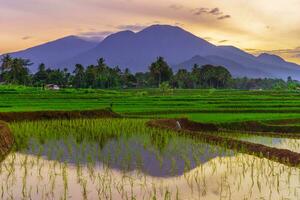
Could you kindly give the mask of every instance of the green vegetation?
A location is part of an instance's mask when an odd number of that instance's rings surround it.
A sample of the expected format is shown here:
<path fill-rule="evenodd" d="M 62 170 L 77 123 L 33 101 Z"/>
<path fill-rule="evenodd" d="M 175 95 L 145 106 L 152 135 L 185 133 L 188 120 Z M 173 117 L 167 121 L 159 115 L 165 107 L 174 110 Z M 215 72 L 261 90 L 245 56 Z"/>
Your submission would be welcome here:
<path fill-rule="evenodd" d="M 161 84 L 165 88 L 155 89 L 102 90 L 90 89 L 63 89 L 59 91 L 43 90 L 36 88 L 17 86 L 15 87 L 6 85 L 0 86 L 0 112 L 7 112 L 29 111 L 48 110 L 81 110 L 98 109 L 111 107 L 114 111 L 130 117 L 135 117 L 150 118 L 157 117 L 161 118 L 180 117 L 186 117 L 199 122 L 223 122 L 253 120 L 281 119 L 296 118 L 300 118 L 300 99 L 298 91 L 277 91 L 267 90 L 263 91 L 223 90 L 186 90 L 177 90 L 171 89 Z"/>
<path fill-rule="evenodd" d="M 34 76 L 25 69 L 30 61 L 5 57 L 8 61 L 2 63 L 1 80 L 11 84 L 0 85 L 0 112 L 44 111 L 57 110 L 65 111 L 80 110 L 91 110 L 109 108 L 123 116 L 119 119 L 95 119 L 47 120 L 14 122 L 9 124 L 15 139 L 13 150 L 0 165 L 0 177 L 3 181 L 0 185 L 0 199 L 70 199 L 74 198 L 91 199 L 299 199 L 299 168 L 287 166 L 290 160 L 298 163 L 300 142 L 290 134 L 298 135 L 300 121 L 300 94 L 298 90 L 298 83 L 290 78 L 286 82 L 281 80 L 263 79 L 232 78 L 229 72 L 224 67 L 204 66 L 195 66 L 191 72 L 180 70 L 174 74 L 162 57 L 150 65 L 148 73 L 131 74 L 129 70 L 122 71 L 118 68 L 111 68 L 106 65 L 103 59 L 99 59 L 97 65 L 85 67 L 78 64 L 72 74 L 65 70 L 51 70 L 42 65 Z M 175 118 L 184 118 L 203 123 L 213 123 L 214 131 L 206 130 L 202 137 L 219 139 L 220 143 L 209 142 L 202 138 L 199 132 L 184 135 L 172 130 L 163 130 L 146 126 L 146 122 L 154 118 Z M 233 149 L 233 138 L 237 144 L 245 141 L 278 148 L 274 159 L 267 156 L 271 151 L 260 151 L 250 155 L 244 154 L 243 147 Z M 50 83 L 59 85 L 62 89 L 54 91 L 44 86 Z M 273 131 L 267 135 L 255 136 L 251 131 L 265 132 Z M 280 139 L 275 133 L 288 132 L 292 137 L 286 139 L 288 135 L 280 134 Z M 292 150 L 286 158 L 284 149 Z M 237 90 L 224 88 L 241 88 L 254 90 Z M 279 163 L 279 157 L 284 159 L 284 165 Z M 238 131 L 249 131 L 248 135 Z M 181 129 L 183 124 L 175 124 Z M 180 123 L 178 119 L 173 123 Z M 224 143 L 231 144 L 231 148 Z M 260 90 L 266 88 L 273 90 Z"/>
<path fill-rule="evenodd" d="M 129 69 L 121 70 L 120 66 L 112 67 L 108 66 L 103 58 L 98 59 L 96 65 L 84 66 L 80 64 L 76 64 L 73 71 L 69 72 L 67 68 L 62 69 L 54 69 L 48 68 L 42 63 L 38 66 L 38 71 L 34 73 L 30 73 L 29 67 L 33 64 L 28 60 L 20 58 L 13 58 L 9 55 L 4 55 L 0 61 L 0 83 L 24 85 L 44 88 L 48 85 L 56 85 L 62 88 L 83 88 L 106 89 L 137 88 L 159 88 L 162 83 L 166 82 L 171 88 L 190 89 L 205 89 L 209 88 L 226 89 L 258 89 L 295 90 L 299 88 L 299 82 L 287 76 L 287 81 L 279 79 L 263 78 L 233 78 L 230 72 L 224 66 L 217 66 L 207 65 L 199 67 L 196 63 L 191 71 L 184 69 L 178 69 L 175 73 L 163 57 L 158 57 L 148 68 L 146 72 L 131 73 Z"/>
<path fill-rule="evenodd" d="M 183 136 L 178 136 L 176 132 L 145 127 L 146 120 L 126 119 L 79 119 L 77 120 L 59 120 L 11 123 L 10 126 L 16 139 L 15 151 L 0 164 L 0 177 L 2 181 L 0 188 L 1 199 L 70 199 L 75 198 L 88 199 L 238 199 L 242 197 L 248 199 L 299 199 L 299 169 L 290 167 L 265 159 L 230 151 L 220 147 L 206 144 L 194 139 Z"/>

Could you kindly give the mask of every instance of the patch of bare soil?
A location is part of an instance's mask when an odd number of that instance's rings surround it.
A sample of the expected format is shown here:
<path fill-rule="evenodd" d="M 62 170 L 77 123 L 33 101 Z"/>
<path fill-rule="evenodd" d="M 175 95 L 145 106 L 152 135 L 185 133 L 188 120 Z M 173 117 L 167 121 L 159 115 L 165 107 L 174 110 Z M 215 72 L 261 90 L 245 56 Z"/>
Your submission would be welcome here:
<path fill-rule="evenodd" d="M 286 119 L 276 120 L 272 120 L 266 121 L 267 124 L 274 125 L 283 125 L 296 124 L 300 124 L 300 119 L 298 118 L 294 118 L 296 119 Z"/>
<path fill-rule="evenodd" d="M 5 122 L 0 121 L 0 162 L 4 157 L 11 149 L 14 142 L 14 139 L 12 134 L 8 126 Z"/>
<path fill-rule="evenodd" d="M 216 136 L 212 133 L 210 134 L 204 133 L 205 131 L 214 130 L 214 131 L 219 129 L 213 125 L 206 126 L 205 124 L 195 123 L 197 122 L 192 122 L 186 119 L 162 119 L 158 120 L 152 120 L 147 123 L 148 126 L 157 128 L 173 130 L 184 135 L 195 137 L 209 144 L 222 146 L 236 151 L 269 159 L 289 166 L 296 167 L 300 167 L 300 154 L 289 150 L 284 149 L 280 149 L 269 147 L 264 145 L 241 141 L 229 138 Z"/>
<path fill-rule="evenodd" d="M 271 124 L 267 122 L 265 123 L 257 121 L 248 121 L 244 122 L 240 122 L 228 123 L 219 124 L 220 129 L 232 131 L 247 131 L 253 133 L 257 132 L 270 133 L 275 133 L 278 135 L 288 136 L 293 134 L 295 136 L 297 133 L 299 137 L 300 135 L 300 126 L 292 126 L 294 125 L 286 126 L 282 126 Z M 275 123 L 274 120 L 273 123 Z"/>
<path fill-rule="evenodd" d="M 4 112 L 0 113 L 0 120 L 7 121 L 5 122 L 22 121 L 28 121 L 58 119 L 67 119 L 88 118 L 115 118 L 122 117 L 118 114 L 113 112 L 108 109 L 104 109 L 100 110 L 96 110 L 74 111 L 47 111 L 25 112 Z"/>

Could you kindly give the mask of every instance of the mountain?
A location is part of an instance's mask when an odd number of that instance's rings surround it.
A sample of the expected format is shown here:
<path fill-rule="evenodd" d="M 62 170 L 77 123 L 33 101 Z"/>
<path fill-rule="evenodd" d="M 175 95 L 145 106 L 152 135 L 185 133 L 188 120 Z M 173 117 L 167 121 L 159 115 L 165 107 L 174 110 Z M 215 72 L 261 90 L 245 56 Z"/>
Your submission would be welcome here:
<path fill-rule="evenodd" d="M 265 62 L 272 64 L 276 64 L 285 63 L 285 60 L 282 58 L 276 55 L 274 55 L 266 53 L 261 53 L 263 54 L 260 54 L 257 58 L 262 61 Z"/>
<path fill-rule="evenodd" d="M 290 75 L 292 78 L 300 80 L 300 66 L 294 63 L 287 62 L 278 56 L 267 54 L 263 54 L 255 56 L 233 46 L 217 46 L 186 31 L 179 27 L 166 25 L 153 25 L 137 33 L 130 31 L 123 31 L 110 35 L 99 43 L 89 42 L 74 36 L 68 37 L 12 54 L 14 56 L 28 58 L 35 63 L 45 62 L 48 66 L 59 67 L 69 67 L 71 70 L 75 64 L 80 63 L 86 66 L 91 64 L 95 64 L 98 58 L 103 57 L 109 66 L 119 66 L 123 69 L 127 67 L 133 72 L 146 71 L 151 63 L 159 56 L 163 56 L 175 70 L 182 67 L 191 69 L 194 64 L 207 64 L 220 65 L 224 66 L 235 76 L 261 77 L 280 78 L 286 79 Z"/>
<path fill-rule="evenodd" d="M 67 59 L 69 59 L 90 49 L 96 46 L 99 43 L 84 40 L 76 36 L 69 36 L 54 41 L 43 44 L 21 51 L 9 54 L 12 56 L 29 59 L 34 63 L 33 67 L 30 69 L 33 73 L 37 70 L 37 66 L 41 63 L 47 64 L 46 66 L 54 68 L 61 68 L 65 67 L 58 64 Z"/>
<path fill-rule="evenodd" d="M 205 63 L 224 66 L 228 68 L 231 73 L 235 76 L 245 76 L 257 78 L 259 77 L 282 78 L 286 79 L 286 77 L 291 76 L 296 79 L 300 79 L 300 66 L 298 65 L 289 63 L 285 61 L 278 63 L 273 63 L 266 60 L 243 51 L 233 46 L 216 46 L 178 27 L 166 25 L 153 25 L 139 32 L 135 33 L 131 31 L 124 31 L 111 35 L 105 39 L 98 45 L 94 48 L 62 63 L 62 65 L 73 65 L 77 63 L 82 63 L 86 65 L 95 63 L 98 57 L 104 57 L 109 65 L 114 66 L 118 65 L 122 68 L 128 67 L 134 72 L 147 70 L 149 65 L 159 56 L 163 56 L 175 70 L 183 63 L 185 68 L 191 68 L 195 63 L 195 55 L 202 58 L 197 60 L 197 64 L 203 65 Z"/>
<path fill-rule="evenodd" d="M 280 78 L 285 79 L 289 76 L 295 79 L 300 80 L 300 66 L 294 63 L 288 62 L 278 56 L 268 54 L 264 54 L 257 57 L 232 46 L 218 46 L 215 52 L 208 56 L 199 54 L 211 63 L 210 64 L 225 66 L 235 77 L 241 77 L 245 76 L 253 78 Z M 193 57 L 177 65 L 185 68 L 190 68 L 193 66 L 190 64 L 199 64 L 194 61 L 195 57 Z M 198 62 L 202 63 L 204 61 L 202 59 Z"/>
<path fill-rule="evenodd" d="M 69 64 L 73 65 L 80 62 L 86 65 L 95 63 L 96 59 L 103 56 L 109 65 L 118 65 L 124 68 L 128 67 L 133 71 L 143 71 L 147 70 L 149 65 L 159 56 L 163 56 L 166 60 L 172 64 L 176 64 L 191 57 L 200 53 L 204 53 L 211 50 L 216 47 L 208 42 L 178 27 L 162 25 L 153 25 L 137 33 L 129 31 L 123 31 L 109 36 L 96 47 L 62 64 Z"/>
<path fill-rule="evenodd" d="M 185 68 L 186 69 L 191 70 L 194 65 L 194 64 L 198 64 L 200 66 L 211 64 L 211 65 L 222 66 L 226 66 L 226 67 L 231 73 L 234 77 L 242 77 L 248 75 L 246 76 L 253 77 L 270 77 L 271 75 L 258 69 L 250 69 L 241 64 L 238 63 L 232 60 L 217 56 L 212 55 L 203 57 L 198 55 L 197 55 L 188 60 L 185 61 L 175 66 L 174 69 L 177 70 L 181 68 Z"/>

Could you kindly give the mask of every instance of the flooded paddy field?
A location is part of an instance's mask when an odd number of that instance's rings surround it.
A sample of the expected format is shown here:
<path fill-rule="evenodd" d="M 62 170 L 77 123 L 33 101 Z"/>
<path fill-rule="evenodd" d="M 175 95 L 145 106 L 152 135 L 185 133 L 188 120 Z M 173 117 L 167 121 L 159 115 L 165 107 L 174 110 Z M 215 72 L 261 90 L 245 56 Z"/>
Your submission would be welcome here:
<path fill-rule="evenodd" d="M 244 134 L 232 134 L 228 135 L 228 133 L 219 134 L 222 136 L 226 136 L 231 138 L 236 139 L 243 141 L 249 142 L 257 144 L 261 144 L 266 146 L 273 147 L 280 149 L 285 149 L 298 153 L 300 153 L 300 139 L 287 138 L 279 137 L 261 136 L 250 134 L 242 133 Z"/>
<path fill-rule="evenodd" d="M 15 137 L 15 144 L 12 151 L 0 165 L 0 195 L 0 199 L 300 199 L 300 168 L 290 167 L 267 159 L 245 154 L 218 146 L 205 143 L 190 137 L 181 135 L 174 131 L 147 127 L 145 119 L 77 119 L 75 120 L 51 120 L 27 122 L 14 122 L 9 125 Z"/>

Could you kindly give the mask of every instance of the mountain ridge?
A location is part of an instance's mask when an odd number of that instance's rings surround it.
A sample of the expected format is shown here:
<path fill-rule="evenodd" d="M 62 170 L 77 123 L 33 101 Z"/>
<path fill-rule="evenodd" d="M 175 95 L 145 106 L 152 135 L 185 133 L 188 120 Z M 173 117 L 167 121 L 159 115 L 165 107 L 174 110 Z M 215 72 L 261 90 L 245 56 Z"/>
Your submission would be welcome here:
<path fill-rule="evenodd" d="M 152 25 L 138 32 L 134 32 L 129 30 L 121 31 L 108 36 L 100 42 L 90 42 L 75 36 L 70 36 L 63 38 L 21 51 L 12 54 L 12 56 L 22 57 L 31 59 L 37 66 L 38 62 L 43 62 L 50 67 L 67 67 L 71 69 L 78 63 L 85 65 L 95 64 L 98 58 L 103 57 L 109 66 L 120 66 L 122 69 L 127 67 L 133 72 L 145 71 L 152 62 L 159 56 L 163 56 L 175 70 L 180 66 L 190 69 L 192 66 L 186 66 L 181 64 L 189 64 L 196 61 L 200 64 L 209 61 L 208 64 L 221 65 L 229 69 L 234 76 L 245 76 L 259 78 L 269 77 L 272 78 L 285 78 L 289 76 L 300 80 L 300 66 L 294 63 L 288 62 L 278 56 L 264 53 L 258 56 L 253 55 L 233 46 L 217 46 L 177 26 L 163 25 Z M 195 56 L 199 56 L 199 60 L 195 60 Z"/>

